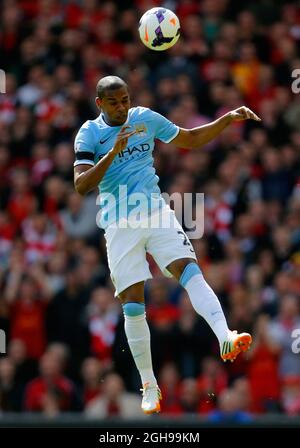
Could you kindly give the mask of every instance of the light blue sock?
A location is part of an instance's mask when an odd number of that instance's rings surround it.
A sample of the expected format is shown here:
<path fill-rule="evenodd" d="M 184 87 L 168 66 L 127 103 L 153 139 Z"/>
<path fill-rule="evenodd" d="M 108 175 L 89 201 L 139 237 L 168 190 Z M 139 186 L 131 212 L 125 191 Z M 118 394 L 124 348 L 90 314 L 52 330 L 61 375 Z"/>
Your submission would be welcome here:
<path fill-rule="evenodd" d="M 180 277 L 179 282 L 181 285 L 181 286 L 185 288 L 185 287 L 188 282 L 193 276 L 198 274 L 202 274 L 202 273 L 197 263 L 191 262 L 185 268 Z"/>
<path fill-rule="evenodd" d="M 125 322 L 125 331 L 130 349 L 141 378 L 143 386 L 147 383 L 152 386 L 156 385 L 157 382 L 153 372 L 151 355 L 150 340 L 150 331 L 146 320 L 145 305 L 144 303 L 134 302 L 127 302 L 123 307 Z"/>
<path fill-rule="evenodd" d="M 144 303 L 134 302 L 127 302 L 127 303 L 123 305 L 123 308 L 124 316 L 134 317 L 145 314 L 145 305 Z"/>

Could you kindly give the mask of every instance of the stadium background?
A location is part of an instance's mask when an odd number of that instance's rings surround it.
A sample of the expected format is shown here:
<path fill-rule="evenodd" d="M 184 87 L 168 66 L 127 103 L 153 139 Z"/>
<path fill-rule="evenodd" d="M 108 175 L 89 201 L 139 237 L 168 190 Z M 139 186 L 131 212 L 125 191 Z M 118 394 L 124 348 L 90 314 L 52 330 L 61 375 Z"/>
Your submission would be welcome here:
<path fill-rule="evenodd" d="M 251 351 L 230 365 L 220 362 L 217 340 L 205 322 L 195 314 L 184 291 L 172 280 L 164 278 L 150 259 L 154 279 L 146 284 L 147 316 L 151 327 L 153 362 L 164 397 L 161 415 L 173 418 L 195 415 L 213 423 L 223 421 L 248 422 L 257 415 L 277 414 L 282 416 L 300 414 L 300 359 L 297 340 L 300 334 L 300 96 L 292 92 L 292 70 L 300 67 L 300 2 L 272 1 L 197 0 L 167 1 L 159 3 L 177 12 L 181 22 L 182 36 L 172 49 L 162 54 L 149 51 L 139 41 L 137 30 L 139 16 L 158 2 L 139 0 L 109 1 L 3 0 L 0 22 L 0 68 L 6 71 L 6 94 L 0 95 L 0 328 L 7 332 L 7 354 L 0 357 L 0 414 L 36 412 L 46 417 L 59 417 L 69 411 L 100 421 L 109 417 L 141 419 L 139 381 L 124 335 L 121 309 L 114 297 L 106 260 L 103 232 L 95 225 L 95 193 L 81 198 L 73 189 L 73 139 L 81 123 L 98 115 L 94 103 L 96 81 L 104 75 L 113 74 L 123 77 L 129 85 L 133 104 L 151 107 L 184 128 L 199 126 L 244 103 L 262 117 L 262 123 L 243 122 L 229 126 L 219 138 L 200 150 L 191 151 L 156 142 L 156 163 L 161 189 L 166 192 L 205 192 L 205 236 L 192 241 L 204 274 L 220 299 L 231 328 L 252 332 L 254 340 Z"/>

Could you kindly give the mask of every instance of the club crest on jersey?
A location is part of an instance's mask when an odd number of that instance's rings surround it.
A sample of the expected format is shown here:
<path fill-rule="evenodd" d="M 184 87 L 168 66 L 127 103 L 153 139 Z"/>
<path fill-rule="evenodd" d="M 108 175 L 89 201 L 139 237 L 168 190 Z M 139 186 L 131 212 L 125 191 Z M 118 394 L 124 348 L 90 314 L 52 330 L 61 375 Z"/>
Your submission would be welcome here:
<path fill-rule="evenodd" d="M 142 136 L 146 136 L 147 130 L 146 125 L 143 123 L 137 123 L 139 124 L 135 124 L 134 127 L 137 133 L 137 135 Z"/>

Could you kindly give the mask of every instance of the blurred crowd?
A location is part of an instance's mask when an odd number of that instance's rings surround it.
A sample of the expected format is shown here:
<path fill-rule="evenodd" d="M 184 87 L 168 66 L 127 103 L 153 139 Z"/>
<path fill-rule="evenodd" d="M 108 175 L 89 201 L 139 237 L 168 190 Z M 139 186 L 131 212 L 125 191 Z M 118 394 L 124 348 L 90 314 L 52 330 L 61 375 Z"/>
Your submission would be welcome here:
<path fill-rule="evenodd" d="M 189 128 L 204 124 L 241 105 L 250 106 L 262 119 L 262 123 L 242 122 L 231 125 L 215 140 L 199 150 L 188 150 L 157 142 L 155 155 L 161 190 L 168 193 L 205 192 L 205 235 L 192 242 L 205 277 L 218 296 L 232 329 L 252 332 L 253 348 L 230 365 L 221 363 L 217 339 L 203 320 L 194 311 L 185 292 L 174 280 L 164 278 L 153 261 L 149 259 L 154 278 L 146 284 L 147 315 L 152 335 L 153 363 L 163 395 L 162 413 L 172 415 L 195 413 L 216 422 L 231 418 L 247 422 L 255 414 L 274 412 L 300 415 L 300 96 L 291 90 L 293 69 L 300 68 L 300 3 L 280 0 L 255 1 L 211 0 L 152 1 L 148 0 L 3 0 L 0 19 L 0 68 L 6 71 L 6 94 L 0 94 L 0 328 L 7 332 L 7 353 L 0 356 L 0 412 L 40 412 L 50 416 L 66 411 L 83 412 L 94 418 L 141 416 L 139 380 L 124 334 L 121 307 L 116 299 L 108 271 L 103 233 L 96 225 L 96 192 L 82 198 L 73 189 L 74 136 L 83 122 L 97 116 L 94 100 L 96 83 L 103 76 L 114 74 L 124 78 L 129 86 L 133 104 L 152 108 L 182 127 Z M 181 37 L 175 47 L 163 53 L 147 50 L 138 38 L 138 21 L 143 12 L 156 5 L 168 7 L 178 14 L 181 24 Z"/>

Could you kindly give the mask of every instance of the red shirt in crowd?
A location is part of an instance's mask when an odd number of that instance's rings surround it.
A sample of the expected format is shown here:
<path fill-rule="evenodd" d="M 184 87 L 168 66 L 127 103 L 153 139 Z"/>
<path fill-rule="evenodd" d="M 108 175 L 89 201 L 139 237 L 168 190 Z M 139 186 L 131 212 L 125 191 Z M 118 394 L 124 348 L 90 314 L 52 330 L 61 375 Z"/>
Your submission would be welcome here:
<path fill-rule="evenodd" d="M 14 302 L 11 307 L 11 339 L 21 339 L 25 344 L 28 358 L 39 359 L 46 347 L 46 339 L 44 323 L 45 319 L 46 304 L 40 300 L 30 301 L 23 301 L 20 299 Z"/>
<path fill-rule="evenodd" d="M 25 402 L 24 406 L 27 411 L 43 411 L 43 405 L 44 397 L 50 392 L 54 393 L 57 398 L 59 405 L 59 409 L 62 411 L 66 411 L 71 409 L 71 404 L 73 392 L 74 387 L 70 380 L 69 380 L 63 376 L 59 375 L 49 383 L 43 378 L 39 377 L 31 381 L 27 387 L 25 394 Z"/>
<path fill-rule="evenodd" d="M 265 406 L 266 400 L 279 400 L 280 394 L 280 383 L 278 373 L 278 355 L 271 352 L 271 350 L 266 345 L 262 344 L 256 348 L 255 356 L 250 361 L 249 367 L 247 372 L 250 384 L 252 400 L 252 411 L 258 413 L 266 411 Z"/>

